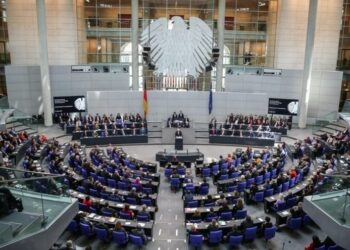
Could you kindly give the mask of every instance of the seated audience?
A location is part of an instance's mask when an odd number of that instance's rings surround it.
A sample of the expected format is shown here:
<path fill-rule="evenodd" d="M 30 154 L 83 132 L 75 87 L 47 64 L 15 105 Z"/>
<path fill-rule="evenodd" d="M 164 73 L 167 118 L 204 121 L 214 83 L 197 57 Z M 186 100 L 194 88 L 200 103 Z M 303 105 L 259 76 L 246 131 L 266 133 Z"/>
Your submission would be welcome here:
<path fill-rule="evenodd" d="M 312 242 L 305 247 L 305 250 L 313 250 L 321 246 L 322 246 L 322 244 L 318 236 L 314 235 L 312 237 Z"/>

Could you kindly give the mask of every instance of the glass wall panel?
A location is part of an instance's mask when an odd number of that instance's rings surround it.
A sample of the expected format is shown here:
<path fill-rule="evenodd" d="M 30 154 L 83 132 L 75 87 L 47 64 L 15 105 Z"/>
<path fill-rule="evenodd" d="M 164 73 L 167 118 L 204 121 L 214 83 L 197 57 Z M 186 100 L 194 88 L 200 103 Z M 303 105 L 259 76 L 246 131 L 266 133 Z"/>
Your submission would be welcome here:
<path fill-rule="evenodd" d="M 226 0 L 224 41 L 225 47 L 224 64 L 232 65 L 273 66 L 275 45 L 278 0 L 261 1 L 257 0 Z M 80 44 L 84 47 L 87 63 L 131 63 L 131 54 L 122 49 L 131 42 L 131 1 L 123 0 L 90 0 L 84 2 L 83 21 L 86 31 L 86 42 Z M 204 20 L 212 30 L 214 38 L 213 44 L 217 43 L 218 0 L 139 0 L 139 35 L 153 21 L 162 17 L 170 19 L 174 16 L 181 16 L 187 23 L 192 16 Z M 140 75 L 147 83 L 148 88 L 166 89 L 170 86 L 175 87 L 191 86 L 190 89 L 203 90 L 208 90 L 215 81 L 215 65 L 207 68 L 208 72 L 204 72 L 196 79 L 189 77 L 182 79 L 177 79 L 155 76 L 153 69 L 140 60 L 143 67 Z M 142 48 L 139 52 L 142 58 Z M 210 72 L 211 67 L 214 71 Z"/>

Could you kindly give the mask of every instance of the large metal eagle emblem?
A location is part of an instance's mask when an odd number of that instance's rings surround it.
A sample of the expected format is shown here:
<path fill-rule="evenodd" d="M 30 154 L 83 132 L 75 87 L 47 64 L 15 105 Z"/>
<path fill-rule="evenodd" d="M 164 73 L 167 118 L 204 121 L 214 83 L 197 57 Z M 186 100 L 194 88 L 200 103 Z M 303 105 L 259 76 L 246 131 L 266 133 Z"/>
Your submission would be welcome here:
<path fill-rule="evenodd" d="M 150 47 L 150 58 L 155 67 L 154 75 L 185 77 L 183 76 L 194 76 L 196 79 L 209 63 L 212 57 L 213 39 L 213 35 L 212 31 L 206 23 L 197 17 L 190 17 L 188 25 L 180 16 L 174 16 L 168 22 L 167 18 L 160 18 L 153 22 L 142 32 L 141 41 L 141 45 Z"/>

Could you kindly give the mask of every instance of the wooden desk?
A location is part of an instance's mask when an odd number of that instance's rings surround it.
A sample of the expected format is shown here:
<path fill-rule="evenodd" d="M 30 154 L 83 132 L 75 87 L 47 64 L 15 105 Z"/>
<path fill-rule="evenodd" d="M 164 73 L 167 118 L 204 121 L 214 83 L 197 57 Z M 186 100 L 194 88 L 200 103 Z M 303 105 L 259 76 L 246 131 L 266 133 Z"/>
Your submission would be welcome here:
<path fill-rule="evenodd" d="M 298 184 L 294 187 L 286 191 L 269 197 L 265 197 L 264 200 L 264 211 L 267 213 L 269 213 L 272 207 L 281 194 L 285 197 L 291 192 L 294 196 L 295 195 L 301 192 L 302 192 L 307 185 L 308 181 L 306 180 L 304 180 L 304 181 Z"/>
<path fill-rule="evenodd" d="M 122 210 L 124 208 L 125 204 L 125 203 L 111 201 L 109 200 L 101 199 L 97 197 L 90 196 L 90 197 L 93 202 L 93 203 L 97 203 L 101 205 L 108 203 L 110 207 L 118 211 Z M 78 200 L 83 200 L 88 195 L 78 192 L 74 190 L 68 190 L 67 192 L 73 197 L 80 199 Z M 151 219 L 153 220 L 155 219 L 156 207 L 152 206 L 148 206 L 146 209 L 146 211 L 150 213 Z M 143 210 L 141 205 L 132 205 L 128 204 L 130 205 L 130 209 L 137 213 Z"/>
<path fill-rule="evenodd" d="M 118 220 L 119 221 L 120 221 L 122 225 L 127 231 L 131 231 L 133 229 L 138 227 L 138 226 L 144 229 L 146 235 L 152 238 L 153 232 L 154 221 L 146 222 L 139 222 L 132 220 L 126 220 L 113 217 L 109 217 L 95 214 L 91 213 L 86 217 L 89 221 L 93 222 L 97 222 L 102 223 L 106 225 L 111 228 L 115 228 L 114 227 Z"/>

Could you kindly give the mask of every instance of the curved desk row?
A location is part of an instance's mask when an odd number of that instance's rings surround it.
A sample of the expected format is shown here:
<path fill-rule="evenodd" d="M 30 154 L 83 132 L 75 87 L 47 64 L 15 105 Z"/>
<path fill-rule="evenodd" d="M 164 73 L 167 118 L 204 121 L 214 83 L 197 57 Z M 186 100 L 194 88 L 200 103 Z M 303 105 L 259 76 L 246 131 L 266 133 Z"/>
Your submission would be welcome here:
<path fill-rule="evenodd" d="M 213 135 L 209 136 L 209 143 L 212 144 L 220 144 L 237 145 L 241 145 L 260 146 L 274 146 L 275 140 L 274 138 L 251 137 L 228 136 L 224 136 Z"/>
<path fill-rule="evenodd" d="M 129 135 L 131 136 L 125 135 L 127 136 L 117 136 L 97 137 L 84 137 L 80 138 L 80 141 L 82 145 L 90 146 L 97 145 L 121 144 L 148 143 L 148 139 L 147 135 Z"/>

